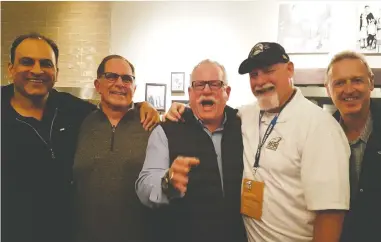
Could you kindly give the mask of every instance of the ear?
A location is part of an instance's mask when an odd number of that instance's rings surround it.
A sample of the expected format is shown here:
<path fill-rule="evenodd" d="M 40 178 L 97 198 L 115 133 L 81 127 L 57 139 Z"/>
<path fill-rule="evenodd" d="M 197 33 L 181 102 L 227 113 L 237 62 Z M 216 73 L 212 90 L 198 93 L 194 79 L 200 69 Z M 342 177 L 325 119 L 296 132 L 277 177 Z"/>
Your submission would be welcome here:
<path fill-rule="evenodd" d="M 228 101 L 230 96 L 231 88 L 230 86 L 226 86 L 224 91 L 226 95 L 225 97 L 226 101 Z"/>
<path fill-rule="evenodd" d="M 291 61 L 287 63 L 288 77 L 291 78 L 294 76 L 294 66 L 293 61 L 292 63 Z"/>
<path fill-rule="evenodd" d="M 371 76 L 370 81 L 369 85 L 370 83 L 370 91 L 373 91 L 374 89 L 374 76 L 375 75 Z"/>
<path fill-rule="evenodd" d="M 8 75 L 11 77 L 13 77 L 13 69 L 14 65 L 12 63 L 8 63 Z"/>
<path fill-rule="evenodd" d="M 100 81 L 97 79 L 94 80 L 94 85 L 97 92 L 100 93 Z"/>
<path fill-rule="evenodd" d="M 190 87 L 188 87 L 188 98 L 190 101 L 190 97 L 192 92 L 192 88 Z"/>
<path fill-rule="evenodd" d="M 331 97 L 330 89 L 328 81 L 325 81 L 324 85 L 326 90 L 327 95 L 330 97 Z"/>
<path fill-rule="evenodd" d="M 59 70 L 58 66 L 56 69 L 56 77 L 55 82 L 57 82 L 58 78 Z"/>

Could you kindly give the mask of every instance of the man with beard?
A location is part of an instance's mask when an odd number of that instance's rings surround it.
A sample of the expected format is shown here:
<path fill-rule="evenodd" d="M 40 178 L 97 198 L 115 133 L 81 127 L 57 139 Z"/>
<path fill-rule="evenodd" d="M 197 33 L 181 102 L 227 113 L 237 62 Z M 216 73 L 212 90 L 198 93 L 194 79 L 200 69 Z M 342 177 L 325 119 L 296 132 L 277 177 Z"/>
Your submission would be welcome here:
<path fill-rule="evenodd" d="M 248 58 L 239 66 L 239 74 L 249 73 L 251 89 L 257 100 L 255 104 L 240 108 L 244 147 L 244 174 L 242 212 L 249 237 L 249 241 L 284 241 L 302 242 L 306 241 L 323 242 L 333 242 L 339 239 L 344 212 L 349 206 L 349 188 L 348 161 L 350 153 L 348 145 L 345 141 L 345 135 L 340 127 L 330 115 L 304 97 L 299 89 L 295 88 L 292 83 L 294 67 L 283 47 L 277 43 L 263 42 L 255 45 L 250 52 Z M 251 194 L 260 195 L 263 199 L 251 198 Z M 247 186 L 248 182 L 254 187 L 250 190 Z"/>
<path fill-rule="evenodd" d="M 368 241 L 380 241 L 380 237 L 379 231 L 381 227 L 381 150 L 381 118 L 380 114 L 381 108 L 370 97 L 374 87 L 374 76 L 370 67 L 363 55 L 350 51 L 345 51 L 337 54 L 333 57 L 328 66 L 325 86 L 326 84 L 327 91 L 333 102 L 338 109 L 334 116 L 342 127 L 347 137 L 351 149 L 350 164 L 350 184 L 351 198 L 350 209 L 345 218 L 341 241 L 345 242 Z"/>
<path fill-rule="evenodd" d="M 154 130 L 149 138 L 146 157 L 143 168 L 136 183 L 137 193 L 142 203 L 159 211 L 161 224 L 155 224 L 161 227 L 163 237 L 159 237 L 156 241 L 187 242 L 208 242 L 212 241 L 227 242 L 241 242 L 246 241 L 242 218 L 240 214 L 240 187 L 243 166 L 242 157 L 243 152 L 240 120 L 236 115 L 237 111 L 226 105 L 230 92 L 224 67 L 215 61 L 205 60 L 197 65 L 192 72 L 190 85 L 188 89 L 191 108 L 183 115 L 184 123 L 170 122 L 163 123 Z"/>
<path fill-rule="evenodd" d="M 28 34 L 17 37 L 11 45 L 9 71 L 13 84 L 2 87 L 2 127 L 1 164 L 2 186 L 2 241 L 26 242 L 30 241 L 47 242 L 71 241 L 71 219 L 72 167 L 76 141 L 79 128 L 84 118 L 95 109 L 94 105 L 64 92 L 57 92 L 53 87 L 57 79 L 59 50 L 55 42 L 46 37 L 39 34 Z M 154 109 L 150 108 L 145 125 L 157 120 L 157 113 Z"/>
<path fill-rule="evenodd" d="M 349 182 L 348 163 L 350 152 L 344 133 L 333 117 L 311 102 L 302 95 L 301 91 L 293 86 L 292 79 L 294 72 L 294 67 L 283 47 L 277 43 L 267 42 L 256 43 L 250 52 L 248 57 L 239 67 L 239 74 L 250 73 L 250 83 L 252 91 L 257 99 L 255 103 L 239 108 L 239 112 L 242 122 L 244 172 L 242 187 L 241 208 L 249 241 L 294 242 L 335 242 L 339 240 L 344 213 L 349 207 Z M 178 115 L 177 110 L 170 118 Z"/>
<path fill-rule="evenodd" d="M 77 150 L 74 163 L 74 184 L 76 188 L 75 198 L 77 213 L 76 242 L 102 242 L 106 241 L 119 242 L 141 242 L 148 241 L 148 236 L 151 235 L 148 216 L 149 210 L 141 204 L 135 192 L 135 183 L 143 164 L 149 135 L 140 124 L 139 113 L 139 108 L 132 100 L 136 89 L 135 68 L 127 59 L 118 55 L 109 55 L 102 60 L 97 71 L 97 78 L 94 82 L 97 91 L 101 97 L 99 108 L 87 116 L 83 123 L 80 131 Z"/>

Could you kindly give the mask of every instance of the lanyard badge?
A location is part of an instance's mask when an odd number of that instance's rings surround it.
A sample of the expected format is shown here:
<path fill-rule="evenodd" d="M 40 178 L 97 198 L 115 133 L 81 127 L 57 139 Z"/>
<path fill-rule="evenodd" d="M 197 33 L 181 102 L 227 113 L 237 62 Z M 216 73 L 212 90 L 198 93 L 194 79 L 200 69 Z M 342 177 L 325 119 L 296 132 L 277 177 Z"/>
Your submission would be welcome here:
<path fill-rule="evenodd" d="M 275 126 L 280 113 L 277 113 L 275 117 L 272 120 L 267 128 L 263 138 L 259 143 L 255 157 L 255 162 L 254 166 L 255 170 L 258 166 L 259 168 L 259 161 L 261 153 L 261 150 L 266 141 L 273 130 Z M 260 123 L 263 116 L 263 112 L 262 110 L 259 116 L 259 125 L 260 127 Z"/>

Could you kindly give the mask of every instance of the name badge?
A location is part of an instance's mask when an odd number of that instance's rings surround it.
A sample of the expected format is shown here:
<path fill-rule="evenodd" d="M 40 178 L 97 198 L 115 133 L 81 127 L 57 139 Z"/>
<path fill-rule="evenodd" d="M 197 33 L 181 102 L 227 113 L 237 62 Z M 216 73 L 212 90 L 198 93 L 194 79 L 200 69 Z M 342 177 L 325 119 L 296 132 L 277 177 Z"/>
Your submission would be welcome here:
<path fill-rule="evenodd" d="M 241 197 L 241 213 L 257 220 L 261 220 L 263 203 L 264 183 L 244 178 L 243 183 L 243 189 Z"/>

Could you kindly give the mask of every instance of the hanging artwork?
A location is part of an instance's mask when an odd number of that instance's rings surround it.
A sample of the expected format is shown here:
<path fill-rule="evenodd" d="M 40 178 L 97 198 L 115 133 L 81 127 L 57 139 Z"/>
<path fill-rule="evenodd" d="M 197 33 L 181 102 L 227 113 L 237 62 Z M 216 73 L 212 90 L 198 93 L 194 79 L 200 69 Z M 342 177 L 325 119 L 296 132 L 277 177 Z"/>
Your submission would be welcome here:
<path fill-rule="evenodd" d="M 319 3 L 315 1 L 312 3 L 284 3 L 280 4 L 279 9 L 278 38 L 278 42 L 286 49 L 287 53 L 328 53 L 330 49 L 331 14 L 331 5 L 326 3 Z"/>
<path fill-rule="evenodd" d="M 166 84 L 150 83 L 146 83 L 146 85 L 145 100 L 150 103 L 153 107 L 159 111 L 165 111 L 166 97 Z"/>
<path fill-rule="evenodd" d="M 172 72 L 171 75 L 171 92 L 174 93 L 184 93 L 185 89 L 185 73 L 183 72 Z"/>
<path fill-rule="evenodd" d="M 358 25 L 356 25 L 356 31 L 358 34 L 356 46 L 356 50 L 365 54 L 370 53 L 381 53 L 381 3 L 374 3 L 370 4 L 362 3 L 358 5 L 357 11 L 358 21 Z"/>

